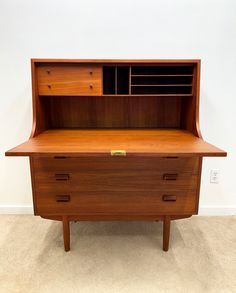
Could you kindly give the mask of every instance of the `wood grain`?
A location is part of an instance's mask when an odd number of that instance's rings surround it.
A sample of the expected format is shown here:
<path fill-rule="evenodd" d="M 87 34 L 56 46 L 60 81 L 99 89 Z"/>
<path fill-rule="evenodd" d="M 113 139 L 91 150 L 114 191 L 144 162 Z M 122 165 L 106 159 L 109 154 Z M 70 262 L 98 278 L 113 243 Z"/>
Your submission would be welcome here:
<path fill-rule="evenodd" d="M 188 131 L 172 129 L 138 130 L 64 130 L 49 130 L 44 132 L 36 137 L 30 139 L 26 142 L 6 152 L 6 156 L 54 156 L 58 155 L 65 156 L 110 156 L 110 151 L 116 149 L 122 149 L 126 150 L 128 156 L 148 156 L 152 157 L 159 156 L 192 156 L 196 157 L 207 156 L 226 156 L 226 152 L 223 151 L 195 136 Z"/>
<path fill-rule="evenodd" d="M 64 245 L 64 249 L 66 252 L 70 250 L 70 221 L 69 221 L 67 216 L 62 216 L 63 233 Z"/>
<path fill-rule="evenodd" d="M 69 173 L 70 179 L 66 180 L 55 180 L 55 174 L 41 173 L 35 175 L 37 184 L 35 188 L 39 193 L 42 192 L 58 191 L 65 192 L 70 191 L 72 192 L 77 190 L 82 191 L 106 190 L 110 191 L 114 190 L 119 191 L 159 190 L 164 191 L 168 189 L 169 191 L 178 189 L 183 190 L 189 189 L 192 185 L 195 186 L 197 182 L 197 176 L 181 172 L 179 175 L 177 180 L 163 180 L 163 172 L 147 171 L 139 172 L 135 171 L 125 170 L 123 172 L 112 169 L 105 171 L 101 169 L 99 174 L 93 170 L 94 169 L 85 171 L 77 169 L 79 170 L 75 173 Z"/>
<path fill-rule="evenodd" d="M 38 87 L 39 95 L 44 95 L 48 96 L 55 95 L 102 95 L 102 84 L 101 80 L 102 72 L 102 67 L 94 65 L 84 65 L 66 64 L 60 65 L 56 64 L 44 65 L 46 64 L 41 64 L 37 66 L 37 75 Z"/>
<path fill-rule="evenodd" d="M 201 59 L 64 59 L 48 58 L 50 59 L 44 58 L 31 58 L 32 62 L 37 63 L 58 63 L 62 64 L 65 63 L 95 64 L 105 64 L 103 65 L 112 64 L 130 64 L 128 63 L 137 64 L 146 64 L 155 65 L 159 63 L 170 64 L 183 64 L 185 63 L 190 64 L 199 63 Z"/>
<path fill-rule="evenodd" d="M 146 213 L 138 214 L 124 213 L 120 214 L 116 213 L 111 214 L 107 213 L 102 214 L 93 212 L 94 213 L 83 213 L 71 215 L 68 215 L 68 220 L 71 221 L 124 221 L 137 221 L 135 220 L 141 221 L 139 220 L 146 221 L 154 221 L 163 220 L 164 216 L 162 215 L 157 215 L 156 213 L 152 213 L 144 214 Z M 47 219 L 59 221 L 62 221 L 62 216 L 60 215 L 56 215 L 40 214 L 40 217 Z M 177 215 L 172 215 L 170 216 L 171 220 L 176 220 L 188 218 L 192 216 L 191 214 L 181 214 Z"/>
<path fill-rule="evenodd" d="M 64 97 L 59 96 L 55 97 L 44 97 L 45 104 L 45 111 L 47 111 L 47 116 L 51 118 L 50 128 L 133 128 L 160 128 L 165 127 L 180 128 L 180 118 L 182 98 L 180 97 L 154 97 L 127 97 L 122 96 L 84 97 Z"/>
<path fill-rule="evenodd" d="M 163 222 L 163 249 L 164 251 L 168 251 L 169 247 L 170 230 L 171 220 L 170 215 L 169 217 L 168 215 L 164 217 Z"/>
<path fill-rule="evenodd" d="M 196 214 L 195 203 L 197 195 L 196 190 L 188 190 L 184 191 L 180 190 L 170 191 L 167 189 L 164 191 L 153 191 L 149 190 L 145 191 L 100 191 L 62 192 L 58 192 L 54 191 L 50 192 L 44 192 L 38 193 L 37 200 L 37 210 L 38 214 L 59 215 L 67 214 L 65 215 L 82 214 L 86 213 L 89 214 L 108 214 L 106 213 L 115 214 L 143 214 L 170 215 L 177 214 L 175 215 L 188 214 Z M 70 195 L 70 202 L 57 202 L 56 197 L 59 195 Z M 176 196 L 176 201 L 164 201 L 162 196 L 167 194 Z"/>
<path fill-rule="evenodd" d="M 52 176 L 52 174 L 59 173 L 66 173 L 87 172 L 91 170 L 95 172 L 114 170 L 118 172 L 127 171 L 134 171 L 138 172 L 149 171 L 153 171 L 167 173 L 176 173 L 181 172 L 194 174 L 198 174 L 199 160 L 198 158 L 190 157 L 157 157 L 159 158 L 148 157 L 111 157 L 112 156 L 104 158 L 100 157 L 95 158 L 91 157 L 82 157 L 78 158 L 74 157 L 59 158 L 55 157 L 33 157 L 33 166 L 35 169 L 35 174 L 48 173 L 48 176 Z"/>

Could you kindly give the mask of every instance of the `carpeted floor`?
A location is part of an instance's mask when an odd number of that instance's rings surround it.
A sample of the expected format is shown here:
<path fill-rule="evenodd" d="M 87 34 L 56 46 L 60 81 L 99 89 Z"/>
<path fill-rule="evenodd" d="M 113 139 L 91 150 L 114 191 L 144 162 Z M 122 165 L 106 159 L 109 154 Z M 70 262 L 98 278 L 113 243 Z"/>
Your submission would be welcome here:
<path fill-rule="evenodd" d="M 61 223 L 43 219 L 28 215 L 0 215 L 0 292 L 9 293 L 14 292 L 35 293 L 39 292 L 46 293 L 74 292 L 91 293 L 133 293 L 172 292 L 176 293 L 229 292 L 236 292 L 236 217 L 203 217 L 199 216 L 173 222 L 171 232 L 170 252 L 162 252 L 162 222 L 83 222 L 71 223 L 71 252 L 65 253 L 63 249 Z"/>

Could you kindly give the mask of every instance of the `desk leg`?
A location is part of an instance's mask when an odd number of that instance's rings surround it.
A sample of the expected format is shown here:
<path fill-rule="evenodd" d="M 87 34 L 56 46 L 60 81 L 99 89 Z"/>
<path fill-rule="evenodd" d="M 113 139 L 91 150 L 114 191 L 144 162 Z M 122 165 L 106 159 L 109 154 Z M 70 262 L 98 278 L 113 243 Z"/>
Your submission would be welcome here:
<path fill-rule="evenodd" d="M 164 251 L 168 251 L 169 246 L 170 230 L 171 219 L 170 216 L 164 216 L 163 223 L 163 249 Z"/>
<path fill-rule="evenodd" d="M 70 249 L 70 221 L 69 221 L 67 216 L 63 216 L 62 218 L 63 230 L 64 246 L 65 251 L 69 251 Z"/>

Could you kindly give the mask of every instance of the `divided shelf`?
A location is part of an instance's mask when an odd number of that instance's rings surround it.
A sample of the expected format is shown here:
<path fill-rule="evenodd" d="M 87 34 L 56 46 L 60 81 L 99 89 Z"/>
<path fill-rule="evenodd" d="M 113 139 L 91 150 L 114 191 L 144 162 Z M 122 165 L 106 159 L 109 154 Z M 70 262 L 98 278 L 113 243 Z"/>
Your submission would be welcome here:
<path fill-rule="evenodd" d="M 166 66 L 146 65 L 139 66 L 135 65 L 127 66 L 103 66 L 103 95 L 116 95 L 120 94 L 141 95 L 185 95 L 192 96 L 193 78 L 193 66 L 190 65 L 186 66 L 181 65 Z"/>

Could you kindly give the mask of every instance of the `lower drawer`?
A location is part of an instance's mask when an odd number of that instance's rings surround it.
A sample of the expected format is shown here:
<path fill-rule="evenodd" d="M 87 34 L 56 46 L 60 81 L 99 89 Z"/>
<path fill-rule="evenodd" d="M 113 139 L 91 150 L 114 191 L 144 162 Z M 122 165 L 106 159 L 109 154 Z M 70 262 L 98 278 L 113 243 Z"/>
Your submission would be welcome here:
<path fill-rule="evenodd" d="M 126 191 L 118 192 L 112 191 L 101 192 L 103 191 L 64 193 L 58 193 L 54 192 L 48 193 L 41 193 L 36 196 L 37 210 L 37 214 L 57 215 L 68 214 L 66 215 L 85 214 L 94 214 L 98 213 L 109 214 L 123 214 L 127 213 L 140 214 L 176 215 L 181 214 L 193 214 L 197 212 L 197 192 L 193 190 L 188 190 L 184 192 L 178 191 L 173 192 L 166 190 L 165 192 L 145 191 L 147 192 L 137 191 L 136 192 Z"/>

